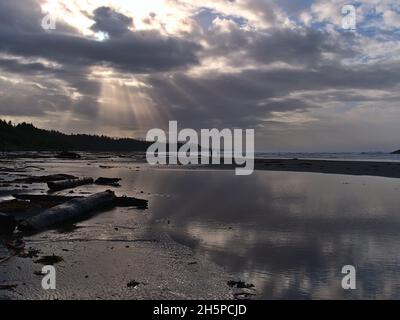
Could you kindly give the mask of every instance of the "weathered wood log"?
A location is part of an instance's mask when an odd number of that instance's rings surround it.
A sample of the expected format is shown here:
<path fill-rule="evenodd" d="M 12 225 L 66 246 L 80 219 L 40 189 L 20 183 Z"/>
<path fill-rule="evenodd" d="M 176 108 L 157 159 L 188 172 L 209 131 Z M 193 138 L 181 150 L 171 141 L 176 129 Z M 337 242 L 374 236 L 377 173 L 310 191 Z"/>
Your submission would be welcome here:
<path fill-rule="evenodd" d="M 7 214 L 14 213 L 22 212 L 27 210 L 31 208 L 32 204 L 29 201 L 14 199 L 10 200 L 8 200 L 0 202 L 0 212 Z"/>
<path fill-rule="evenodd" d="M 93 211 L 114 205 L 115 195 L 113 191 L 106 191 L 84 198 L 77 198 L 47 210 L 39 214 L 20 223 L 18 229 L 22 231 L 39 231 L 64 222 L 81 217 Z"/>
<path fill-rule="evenodd" d="M 53 207 L 69 201 L 75 199 L 82 199 L 82 196 L 71 196 L 49 195 L 40 195 L 20 194 L 16 194 L 12 196 L 19 200 L 29 201 L 44 207 Z M 132 197 L 122 196 L 124 197 L 115 197 L 114 204 L 118 207 L 136 207 L 142 209 L 146 209 L 148 205 L 148 200 L 141 199 Z"/>
<path fill-rule="evenodd" d="M 115 201 L 115 205 L 118 207 L 136 207 L 140 209 L 147 209 L 148 207 L 148 200 L 140 199 L 132 197 L 128 197 L 124 196 L 126 197 L 116 197 Z"/>
<path fill-rule="evenodd" d="M 62 151 L 64 152 L 62 152 L 57 155 L 56 154 L 56 158 L 63 159 L 80 159 L 81 157 L 80 155 L 74 152 Z"/>
<path fill-rule="evenodd" d="M 91 184 L 95 181 L 91 178 L 83 178 L 79 179 L 75 179 L 60 181 L 48 182 L 47 184 L 50 190 L 57 191 L 76 187 L 88 184 Z"/>
<path fill-rule="evenodd" d="M 99 177 L 95 182 L 95 184 L 100 185 L 105 185 L 117 187 L 120 186 L 119 183 L 122 179 L 118 178 L 111 178 Z"/>
<path fill-rule="evenodd" d="M 60 204 L 76 198 L 83 198 L 83 196 L 70 196 L 56 195 L 36 194 L 13 194 L 12 196 L 17 199 L 20 200 L 24 200 L 34 202 L 54 202 L 58 204 Z"/>
<path fill-rule="evenodd" d="M 12 217 L 2 213 L 0 213 L 0 234 L 7 234 L 5 235 L 11 234 L 13 233 L 17 225 L 17 224 L 16 220 Z"/>
<path fill-rule="evenodd" d="M 21 178 L 18 178 L 10 182 L 15 183 L 22 183 L 26 184 L 39 183 L 44 183 L 58 181 L 70 180 L 75 179 L 79 179 L 76 177 L 71 175 L 63 174 L 56 174 L 52 175 L 38 176 L 33 176 Z"/>

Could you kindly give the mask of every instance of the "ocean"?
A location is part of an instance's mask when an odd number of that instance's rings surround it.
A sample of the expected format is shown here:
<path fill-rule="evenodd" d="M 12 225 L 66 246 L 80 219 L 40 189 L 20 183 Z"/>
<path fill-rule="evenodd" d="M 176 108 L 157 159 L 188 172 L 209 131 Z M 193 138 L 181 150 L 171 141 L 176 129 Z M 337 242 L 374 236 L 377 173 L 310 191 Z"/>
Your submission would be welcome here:
<path fill-rule="evenodd" d="M 291 159 L 295 158 L 302 159 L 332 160 L 344 160 L 371 161 L 375 161 L 400 162 L 400 154 L 394 154 L 382 152 L 323 152 L 307 153 L 285 152 L 278 152 L 274 153 L 268 152 L 256 152 L 255 157 L 261 159 Z"/>

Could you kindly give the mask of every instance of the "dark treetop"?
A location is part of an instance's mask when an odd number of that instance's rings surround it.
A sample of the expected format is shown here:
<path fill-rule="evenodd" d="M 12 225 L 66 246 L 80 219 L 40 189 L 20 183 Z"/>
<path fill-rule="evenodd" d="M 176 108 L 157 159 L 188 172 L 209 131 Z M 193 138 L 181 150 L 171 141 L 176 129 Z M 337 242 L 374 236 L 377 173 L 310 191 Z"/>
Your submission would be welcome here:
<path fill-rule="evenodd" d="M 151 143 L 139 140 L 125 138 L 119 139 L 103 136 L 80 134 L 73 134 L 69 135 L 61 133 L 57 131 L 50 131 L 36 128 L 31 124 L 23 123 L 16 125 L 0 119 L 0 151 L 32 150 L 54 150 L 99 151 L 146 151 L 148 147 Z"/>

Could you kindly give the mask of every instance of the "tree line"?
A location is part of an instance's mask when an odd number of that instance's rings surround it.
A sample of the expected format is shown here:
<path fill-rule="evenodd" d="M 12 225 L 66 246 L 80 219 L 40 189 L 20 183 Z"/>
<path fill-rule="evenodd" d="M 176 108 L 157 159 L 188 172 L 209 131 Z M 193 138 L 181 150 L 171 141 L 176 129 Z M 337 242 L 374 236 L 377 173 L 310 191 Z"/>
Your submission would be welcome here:
<path fill-rule="evenodd" d="M 127 138 L 113 138 L 102 135 L 74 134 L 69 135 L 53 130 L 45 130 L 37 128 L 32 124 L 26 123 L 14 124 L 0 119 L 0 151 L 62 151 L 66 150 L 81 151 L 146 151 L 151 143 L 145 141 Z"/>

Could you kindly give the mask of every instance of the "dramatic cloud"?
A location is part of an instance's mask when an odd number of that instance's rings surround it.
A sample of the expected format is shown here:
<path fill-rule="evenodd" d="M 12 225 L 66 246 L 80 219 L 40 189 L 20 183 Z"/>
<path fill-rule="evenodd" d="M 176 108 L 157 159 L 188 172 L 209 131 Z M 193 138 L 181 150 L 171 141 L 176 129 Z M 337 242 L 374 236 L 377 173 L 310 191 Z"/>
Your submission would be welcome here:
<path fill-rule="evenodd" d="M 0 4 L 0 116 L 16 121 L 27 120 L 47 128 L 58 128 L 66 131 L 93 132 L 115 135 L 144 136 L 149 128 L 167 126 L 168 120 L 178 120 L 180 126 L 196 128 L 225 127 L 256 128 L 256 147 L 261 150 L 387 150 L 398 148 L 400 129 L 393 120 L 400 117 L 398 105 L 400 81 L 399 5 L 394 1 L 369 0 L 357 3 L 357 28 L 353 33 L 343 29 L 341 8 L 347 2 L 339 0 L 270 1 L 260 0 L 154 0 L 140 3 L 122 0 L 87 0 L 80 2 L 68 0 L 29 0 L 21 1 L 3 0 Z M 43 30 L 41 21 L 47 13 L 41 9 L 48 9 L 57 22 L 55 30 Z"/>
<path fill-rule="evenodd" d="M 92 26 L 92 30 L 105 32 L 111 36 L 118 36 L 128 32 L 130 27 L 133 26 L 133 19 L 117 12 L 108 7 L 100 7 L 95 10 L 93 19 L 96 23 Z"/>

